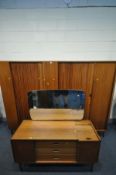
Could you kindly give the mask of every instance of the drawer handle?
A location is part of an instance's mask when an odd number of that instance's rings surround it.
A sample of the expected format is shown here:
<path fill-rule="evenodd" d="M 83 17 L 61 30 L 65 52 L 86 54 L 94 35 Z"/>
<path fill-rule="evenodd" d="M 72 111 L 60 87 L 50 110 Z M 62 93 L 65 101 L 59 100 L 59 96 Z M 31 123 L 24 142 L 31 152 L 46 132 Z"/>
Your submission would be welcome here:
<path fill-rule="evenodd" d="M 53 150 L 54 154 L 55 153 L 61 152 L 58 150 Z"/>
<path fill-rule="evenodd" d="M 55 145 L 59 145 L 59 143 L 57 142 L 52 143 Z"/>
<path fill-rule="evenodd" d="M 58 157 L 53 157 L 54 160 L 60 160 L 60 158 Z"/>

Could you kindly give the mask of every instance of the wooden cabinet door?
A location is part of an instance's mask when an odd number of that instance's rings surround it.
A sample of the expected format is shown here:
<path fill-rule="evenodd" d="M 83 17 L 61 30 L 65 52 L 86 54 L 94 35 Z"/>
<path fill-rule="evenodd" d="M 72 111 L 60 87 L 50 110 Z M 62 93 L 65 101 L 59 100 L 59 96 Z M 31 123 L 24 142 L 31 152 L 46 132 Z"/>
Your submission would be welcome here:
<path fill-rule="evenodd" d="M 85 118 L 89 118 L 90 103 L 91 99 L 91 95 L 93 79 L 94 64 L 88 63 L 59 63 L 58 75 L 59 83 L 59 89 L 75 89 L 82 90 L 84 91 L 86 95 L 85 110 Z"/>
<path fill-rule="evenodd" d="M 112 94 L 113 84 L 114 84 L 115 68 L 115 64 L 113 63 L 96 63 L 94 67 L 94 76 L 93 81 L 92 98 L 91 103 L 90 118 L 92 121 L 97 130 L 101 130 L 106 129 L 106 126 L 109 113 L 110 106 Z"/>
<path fill-rule="evenodd" d="M 12 147 L 14 158 L 17 163 L 34 163 L 35 161 L 35 155 L 34 146 L 34 142 L 32 141 L 26 141 L 20 140 L 22 141 L 18 140 L 12 140 L 11 143 L 12 143 Z"/>
<path fill-rule="evenodd" d="M 13 82 L 15 94 L 17 109 L 18 114 L 19 118 L 19 122 L 20 122 L 24 119 L 28 118 L 29 116 L 28 99 L 28 92 L 33 90 L 40 89 L 40 83 L 39 68 L 39 64 L 41 65 L 42 63 L 10 63 L 11 67 Z"/>
<path fill-rule="evenodd" d="M 95 142 L 89 141 L 87 142 L 80 142 L 78 143 L 78 147 L 79 151 L 78 151 L 79 153 L 77 154 L 79 154 L 77 158 L 77 159 L 79 163 L 92 164 L 96 162 L 97 162 L 99 153 L 100 143 L 101 142 Z"/>
<path fill-rule="evenodd" d="M 14 130 L 15 129 L 17 128 L 18 124 L 18 119 L 16 107 L 14 92 L 12 81 L 12 75 L 11 77 L 10 67 L 8 62 L 0 62 L 0 84 L 2 91 L 4 103 L 6 115 L 8 123 L 9 128 Z"/>
<path fill-rule="evenodd" d="M 13 81 L 14 88 L 16 100 L 17 110 L 19 118 L 19 122 L 20 122 L 24 119 L 28 118 L 29 117 L 28 98 L 28 92 L 33 90 L 48 89 L 57 89 L 58 85 L 58 68 L 57 63 L 49 62 L 43 62 L 39 63 L 11 63 L 11 69 Z"/>
<path fill-rule="evenodd" d="M 44 89 L 53 90 L 58 88 L 58 63 L 56 62 L 43 62 L 40 66 L 39 64 L 40 76 L 40 89 Z"/>

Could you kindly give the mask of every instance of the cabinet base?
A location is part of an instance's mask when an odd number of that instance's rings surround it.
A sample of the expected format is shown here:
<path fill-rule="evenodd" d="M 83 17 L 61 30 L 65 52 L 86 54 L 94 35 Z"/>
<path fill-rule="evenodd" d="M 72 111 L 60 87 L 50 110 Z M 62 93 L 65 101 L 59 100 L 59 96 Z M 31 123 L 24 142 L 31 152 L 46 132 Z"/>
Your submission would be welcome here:
<path fill-rule="evenodd" d="M 93 172 L 94 170 L 94 164 L 72 164 L 74 163 L 70 164 L 72 163 L 68 164 L 70 163 L 66 164 L 68 163 L 63 164 L 61 163 L 57 164 L 53 163 L 49 164 L 51 163 L 46 164 L 48 163 L 37 164 L 39 163 L 35 163 L 31 164 L 19 164 L 19 167 L 20 171 L 35 171 L 39 172 L 37 171 L 44 172 L 42 171 L 47 172 L 45 171 L 50 172 L 48 171 L 52 172 L 50 171 L 55 172 L 59 172 L 63 171 L 64 173 L 64 171 L 68 172 L 72 171 L 71 172 L 75 171 L 73 172 Z"/>

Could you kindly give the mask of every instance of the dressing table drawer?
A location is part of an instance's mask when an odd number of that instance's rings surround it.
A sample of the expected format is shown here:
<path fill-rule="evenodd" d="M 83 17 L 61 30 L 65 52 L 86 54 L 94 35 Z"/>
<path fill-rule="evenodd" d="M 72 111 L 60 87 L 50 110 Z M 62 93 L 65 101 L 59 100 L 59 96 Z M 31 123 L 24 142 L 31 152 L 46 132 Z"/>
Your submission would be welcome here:
<path fill-rule="evenodd" d="M 52 148 L 46 148 L 48 147 L 44 148 L 46 147 L 42 148 L 36 148 L 36 153 L 41 154 L 54 154 L 52 153 L 57 154 L 75 154 L 76 153 L 76 149 L 74 148 L 70 148 L 72 149 L 68 148 L 54 147 L 55 148 L 50 147 Z"/>
<path fill-rule="evenodd" d="M 57 162 L 62 161 L 76 161 L 76 156 L 73 154 L 41 154 L 37 156 L 36 154 L 36 161 L 45 161 L 49 162 L 50 161 L 55 161 L 55 162 L 59 161 Z"/>
<path fill-rule="evenodd" d="M 70 141 L 39 141 L 35 143 L 35 148 L 36 160 L 39 161 L 48 161 L 46 162 L 53 161 L 57 162 L 68 161 L 76 161 L 76 142 Z"/>
<path fill-rule="evenodd" d="M 37 141 L 35 144 L 36 148 L 44 149 L 45 148 L 50 148 L 48 149 L 55 148 L 59 148 L 64 149 L 69 148 L 67 149 L 72 149 L 76 148 L 76 143 L 73 141 Z"/>

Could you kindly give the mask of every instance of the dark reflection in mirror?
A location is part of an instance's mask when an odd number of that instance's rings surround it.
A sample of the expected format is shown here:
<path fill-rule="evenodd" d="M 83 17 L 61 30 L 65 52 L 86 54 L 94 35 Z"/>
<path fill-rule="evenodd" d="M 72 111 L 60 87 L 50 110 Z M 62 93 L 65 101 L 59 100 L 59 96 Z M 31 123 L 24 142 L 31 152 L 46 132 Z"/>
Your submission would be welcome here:
<path fill-rule="evenodd" d="M 63 109 L 61 108 L 76 109 L 84 109 L 85 99 L 85 93 L 83 91 L 77 90 L 34 90 L 28 93 L 28 98 L 29 108 L 58 108 Z"/>

